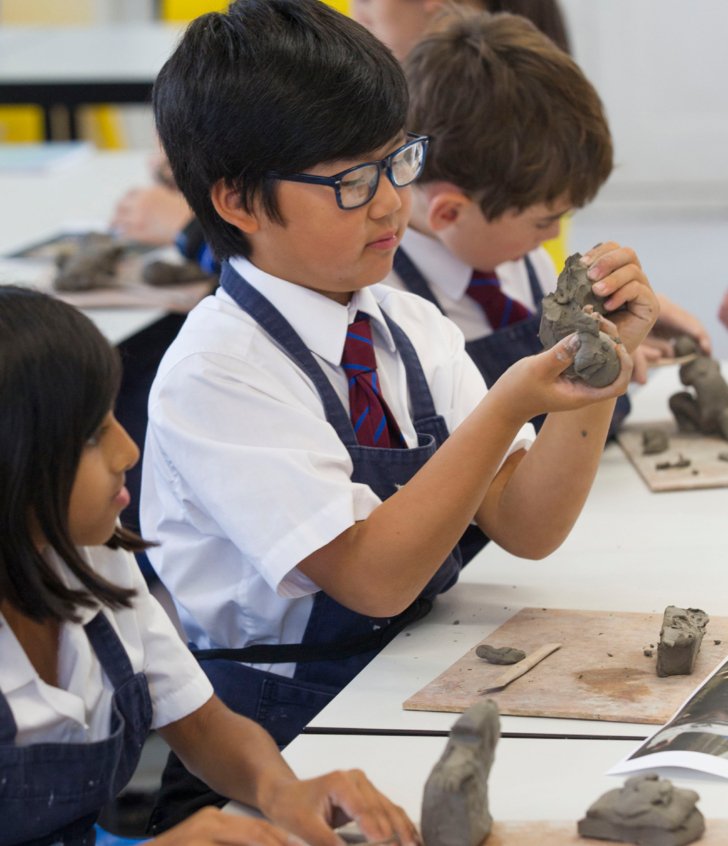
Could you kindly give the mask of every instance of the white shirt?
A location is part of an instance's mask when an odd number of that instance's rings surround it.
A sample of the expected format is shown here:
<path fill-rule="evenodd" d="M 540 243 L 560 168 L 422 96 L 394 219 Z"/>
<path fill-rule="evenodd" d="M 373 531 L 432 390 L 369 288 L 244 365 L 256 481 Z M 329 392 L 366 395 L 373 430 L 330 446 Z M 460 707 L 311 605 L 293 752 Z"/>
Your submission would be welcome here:
<path fill-rule="evenodd" d="M 408 228 L 403 236 L 402 247 L 429 284 L 437 300 L 444 312 L 463 332 L 466 342 L 490 335 L 493 330 L 483 310 L 475 300 L 465 295 L 474 269 L 456 257 L 437 239 Z M 496 272 L 504 293 L 520 302 L 533 311 L 535 304 L 530 285 L 525 261 L 521 259 L 497 265 Z M 552 260 L 544 248 L 540 247 L 528 254 L 544 294 L 550 293 L 556 289 L 557 275 Z M 407 290 L 394 270 L 385 278 L 384 283 L 400 290 Z"/>
<path fill-rule="evenodd" d="M 79 607 L 80 622 L 64 622 L 59 629 L 58 688 L 48 684 L 39 677 L 4 617 L 0 613 L 0 687 L 8 702 L 17 725 L 16 744 L 21 745 L 43 742 L 72 743 L 94 742 L 108 737 L 113 686 L 104 673 L 83 627 L 99 610 Z M 132 607 L 115 610 L 104 607 L 103 612 L 122 641 L 135 672 L 145 672 L 153 708 L 152 728 L 158 728 L 188 715 L 208 701 L 213 691 L 207 678 L 177 633 L 164 610 L 150 594 L 131 553 L 104 547 L 92 547 L 78 550 L 97 573 L 119 586 L 137 590 Z M 47 558 L 67 586 L 77 588 L 82 586 L 53 552 Z"/>
<path fill-rule="evenodd" d="M 163 359 L 151 391 L 143 473 L 141 509 L 144 537 L 162 542 L 147 553 L 177 603 L 181 620 L 191 640 L 201 647 L 301 642 L 317 586 L 296 568 L 298 563 L 371 513 L 381 502 L 368 486 L 351 482 L 352 465 L 348 452 L 327 420 L 315 386 L 268 335 L 221 290 L 201 302 L 192 312 Z M 419 356 L 438 411 L 451 432 L 487 393 L 483 379 L 465 352 L 462 333 L 431 304 L 413 295 L 375 284 L 356 293 L 347 307 L 311 290 L 268 275 L 241 258 L 232 265 L 279 310 L 301 336 L 348 409 L 347 379 L 340 365 L 347 328 L 359 309 L 370 315 L 381 390 L 409 446 L 418 443 L 409 412 L 405 370 L 379 306 L 408 334 Z M 528 425 L 511 448 L 519 448 L 534 435 Z M 265 668 L 291 676 L 295 666 L 278 664 Z"/>

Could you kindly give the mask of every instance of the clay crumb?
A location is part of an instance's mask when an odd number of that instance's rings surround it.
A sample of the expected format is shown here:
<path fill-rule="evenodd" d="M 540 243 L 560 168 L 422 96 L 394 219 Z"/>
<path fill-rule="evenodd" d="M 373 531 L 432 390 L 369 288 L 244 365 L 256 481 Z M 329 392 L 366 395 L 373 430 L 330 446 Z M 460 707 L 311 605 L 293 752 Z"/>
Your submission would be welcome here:
<path fill-rule="evenodd" d="M 611 658 L 612 656 L 613 658 L 613 653 L 607 652 L 607 656 Z"/>
<path fill-rule="evenodd" d="M 728 462 L 728 452 L 722 452 L 718 454 L 718 460 Z"/>
<path fill-rule="evenodd" d="M 586 438 L 588 436 L 588 432 L 586 430 L 582 430 L 581 433 L 582 438 Z"/>
<path fill-rule="evenodd" d="M 722 641 L 720 640 L 714 640 L 713 642 L 715 646 L 721 645 Z"/>
<path fill-rule="evenodd" d="M 653 649 L 645 648 L 643 650 L 643 655 L 648 658 L 649 658 L 653 657 L 654 653 Z"/>
<path fill-rule="evenodd" d="M 453 625 L 458 625 L 460 624 L 460 620 L 454 620 L 453 623 Z"/>

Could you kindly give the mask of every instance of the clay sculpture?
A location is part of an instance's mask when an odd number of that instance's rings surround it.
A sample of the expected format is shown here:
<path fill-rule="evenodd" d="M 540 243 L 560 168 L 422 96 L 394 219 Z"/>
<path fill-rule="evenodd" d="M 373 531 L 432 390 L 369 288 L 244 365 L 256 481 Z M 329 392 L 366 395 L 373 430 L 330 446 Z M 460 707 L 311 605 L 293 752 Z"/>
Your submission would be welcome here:
<path fill-rule="evenodd" d="M 615 341 L 600 329 L 599 316 L 604 314 L 603 298 L 596 296 L 591 289 L 592 284 L 587 275 L 588 268 L 581 263 L 581 254 L 575 253 L 567 258 L 564 268 L 558 278 L 556 291 L 543 298 L 539 336 L 545 348 L 550 348 L 561 339 L 574 332 L 578 333 L 581 345 L 576 354 L 574 362 L 563 374 L 569 378 L 579 379 L 595 387 L 604 387 L 614 382 L 621 369 L 615 346 Z"/>
<path fill-rule="evenodd" d="M 476 647 L 476 655 L 492 664 L 509 665 L 517 663 L 525 658 L 525 652 L 519 649 L 512 647 L 494 647 L 488 644 L 481 644 Z"/>
<path fill-rule="evenodd" d="M 654 454 L 658 454 L 667 450 L 669 446 L 669 439 L 667 434 L 663 429 L 657 428 L 648 428 L 643 431 L 642 436 L 642 453 L 646 455 Z"/>
<path fill-rule="evenodd" d="M 577 825 L 579 836 L 649 846 L 683 846 L 699 839 L 705 830 L 704 817 L 696 806 L 699 796 L 695 791 L 674 787 L 669 780 L 659 778 L 658 774 L 651 773 L 628 778 L 623 787 L 606 792 L 590 806 L 586 815 Z"/>
<path fill-rule="evenodd" d="M 686 609 L 669 606 L 665 609 L 658 647 L 657 666 L 657 675 L 661 677 L 673 675 L 684 675 L 692 673 L 709 618 L 707 614 L 699 609 Z"/>
<path fill-rule="evenodd" d="M 73 251 L 59 254 L 56 260 L 57 272 L 53 283 L 56 290 L 69 292 L 114 286 L 118 262 L 125 248 L 110 236 L 99 233 L 89 233 L 82 237 Z"/>
<path fill-rule="evenodd" d="M 424 788 L 421 817 L 421 832 L 425 846 L 479 846 L 490 834 L 493 821 L 488 808 L 488 779 L 500 730 L 499 714 L 495 703 L 489 698 L 470 707 L 453 725 L 446 748 L 430 774 Z"/>
<path fill-rule="evenodd" d="M 197 263 L 193 262 L 175 263 L 158 260 L 146 264 L 142 271 L 142 278 L 146 283 L 155 287 L 160 287 L 200 281 L 211 277 L 203 271 Z"/>
<path fill-rule="evenodd" d="M 701 354 L 695 341 L 688 336 L 681 336 L 675 343 L 675 356 L 692 355 L 696 357 L 680 366 L 679 375 L 682 384 L 692 388 L 694 392 L 682 391 L 671 396 L 669 402 L 670 408 L 676 420 L 679 430 L 686 432 L 696 432 L 708 435 L 717 434 L 728 440 L 728 385 L 722 375 L 719 362 L 706 355 Z"/>

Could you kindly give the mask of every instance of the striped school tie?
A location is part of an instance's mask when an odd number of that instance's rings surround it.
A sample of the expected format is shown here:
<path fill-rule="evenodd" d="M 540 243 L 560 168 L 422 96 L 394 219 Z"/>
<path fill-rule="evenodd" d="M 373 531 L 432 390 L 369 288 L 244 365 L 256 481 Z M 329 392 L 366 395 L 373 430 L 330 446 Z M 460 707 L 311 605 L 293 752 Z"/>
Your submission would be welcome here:
<path fill-rule="evenodd" d="M 497 276 L 494 271 L 482 271 L 474 270 L 466 293 L 480 305 L 493 330 L 499 329 L 519 322 L 531 316 L 531 312 L 520 302 L 510 297 L 503 292 Z"/>
<path fill-rule="evenodd" d="M 376 362 L 369 318 L 365 313 L 357 312 L 354 322 L 349 324 L 341 363 L 348 377 L 350 413 L 358 443 L 363 446 L 384 447 L 405 447 L 406 443 L 392 414 L 380 393 L 376 369 Z"/>

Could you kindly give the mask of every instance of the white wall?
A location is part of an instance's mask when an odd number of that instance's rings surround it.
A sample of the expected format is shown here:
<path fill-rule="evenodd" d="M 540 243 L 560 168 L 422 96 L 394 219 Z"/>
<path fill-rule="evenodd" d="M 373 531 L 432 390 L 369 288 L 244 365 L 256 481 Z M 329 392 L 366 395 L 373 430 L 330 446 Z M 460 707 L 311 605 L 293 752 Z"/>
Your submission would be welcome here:
<path fill-rule="evenodd" d="M 720 0 L 560 0 L 567 17 L 575 57 L 603 98 L 615 140 L 617 166 L 604 197 L 698 204 L 717 204 L 728 208 L 728 1 Z"/>

